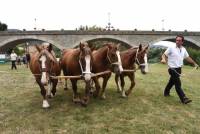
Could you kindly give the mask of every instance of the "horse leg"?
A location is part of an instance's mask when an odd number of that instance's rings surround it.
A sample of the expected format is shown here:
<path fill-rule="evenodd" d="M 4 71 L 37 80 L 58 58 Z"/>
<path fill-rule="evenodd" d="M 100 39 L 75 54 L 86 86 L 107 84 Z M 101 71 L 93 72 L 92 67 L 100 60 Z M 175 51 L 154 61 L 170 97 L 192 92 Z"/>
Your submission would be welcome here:
<path fill-rule="evenodd" d="M 98 97 L 100 89 L 100 85 L 97 77 L 94 77 L 93 80 L 94 81 L 96 90 L 95 91 L 93 94 L 93 95 L 95 98 Z"/>
<path fill-rule="evenodd" d="M 43 97 L 43 102 L 42 106 L 43 108 L 47 108 L 50 107 L 50 106 L 47 100 L 46 91 L 43 85 L 41 84 L 40 80 L 38 80 L 40 81 L 36 80 L 41 90 L 41 94 Z"/>
<path fill-rule="evenodd" d="M 77 80 L 73 79 L 75 80 L 71 80 L 73 92 L 73 101 L 74 103 L 78 103 L 81 102 L 81 101 L 77 92 Z"/>
<path fill-rule="evenodd" d="M 122 90 L 121 85 L 120 87 L 119 75 L 116 74 L 115 77 L 115 82 L 117 86 L 117 91 L 119 94 Z"/>
<path fill-rule="evenodd" d="M 127 96 L 130 94 L 135 85 L 135 74 L 134 73 L 130 73 L 128 76 L 131 82 L 131 84 L 129 90 L 125 92 Z"/>
<path fill-rule="evenodd" d="M 124 86 L 125 86 L 124 75 L 120 75 L 121 86 L 120 84 L 121 88 L 121 93 L 123 94 L 121 94 L 123 98 L 126 98 L 127 97 L 125 93 Z"/>
<path fill-rule="evenodd" d="M 52 97 L 54 97 L 56 93 L 56 88 L 58 81 L 58 79 L 54 79 L 52 82 L 52 87 L 53 85 L 52 90 L 51 98 Z"/>
<path fill-rule="evenodd" d="M 65 91 L 68 90 L 67 83 L 67 79 L 65 79 L 64 89 Z"/>
<path fill-rule="evenodd" d="M 91 87 L 90 82 L 92 81 L 86 81 L 88 82 L 84 82 L 86 83 L 85 88 L 85 97 L 84 95 L 83 99 L 81 103 L 83 106 L 87 106 L 88 103 L 90 98 L 89 96 Z"/>
<path fill-rule="evenodd" d="M 103 81 L 102 88 L 101 97 L 102 99 L 106 99 L 105 90 L 105 89 L 107 85 L 108 79 L 110 78 L 111 74 L 111 73 L 103 77 Z"/>
<path fill-rule="evenodd" d="M 67 83 L 67 79 L 63 80 L 65 81 L 64 88 L 64 90 L 68 90 Z M 63 70 L 63 73 L 66 77 L 67 75 L 67 74 L 65 70 Z"/>

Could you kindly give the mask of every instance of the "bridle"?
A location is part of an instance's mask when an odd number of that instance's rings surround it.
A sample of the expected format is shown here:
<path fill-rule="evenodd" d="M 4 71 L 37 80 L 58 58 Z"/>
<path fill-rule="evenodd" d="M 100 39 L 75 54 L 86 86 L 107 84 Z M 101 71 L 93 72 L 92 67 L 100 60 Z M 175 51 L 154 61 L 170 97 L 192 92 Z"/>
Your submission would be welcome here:
<path fill-rule="evenodd" d="M 81 53 L 80 52 L 79 59 L 79 64 L 81 69 L 82 75 L 83 76 L 86 74 L 92 74 L 91 71 L 89 72 L 87 72 L 83 70 L 83 66 L 81 62 L 81 57 L 80 59 L 81 55 L 80 57 Z M 90 70 L 92 70 L 92 66 L 90 66 L 91 69 Z"/>
<path fill-rule="evenodd" d="M 147 65 L 144 63 L 141 64 L 138 59 L 138 56 L 139 48 L 137 48 L 135 59 L 136 63 L 141 67 L 143 66 L 143 67 Z"/>
<path fill-rule="evenodd" d="M 40 72 L 43 73 L 41 72 L 46 72 L 49 77 L 50 80 L 50 76 L 54 76 L 53 72 L 52 74 L 53 66 L 54 65 L 51 65 L 53 62 L 47 55 L 44 51 L 42 54 L 41 53 L 39 57 L 41 57 L 43 55 L 48 59 L 50 63 L 49 62 L 50 66 L 50 68 L 48 71 L 46 67 L 44 68 L 43 69 L 40 65 Z"/>
<path fill-rule="evenodd" d="M 120 65 L 120 63 L 118 62 L 112 62 L 110 58 L 108 52 L 109 54 L 109 47 L 107 50 L 107 58 L 110 64 L 113 65 Z"/>

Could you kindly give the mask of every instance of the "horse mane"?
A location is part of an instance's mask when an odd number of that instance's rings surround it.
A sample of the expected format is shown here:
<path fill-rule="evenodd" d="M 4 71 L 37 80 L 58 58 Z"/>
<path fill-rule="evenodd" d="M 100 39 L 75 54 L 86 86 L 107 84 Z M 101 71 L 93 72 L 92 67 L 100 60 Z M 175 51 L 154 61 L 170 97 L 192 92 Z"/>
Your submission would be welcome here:
<path fill-rule="evenodd" d="M 104 46 L 98 49 L 93 51 L 93 53 L 98 54 L 103 54 L 101 53 L 107 49 L 107 46 L 105 44 Z"/>

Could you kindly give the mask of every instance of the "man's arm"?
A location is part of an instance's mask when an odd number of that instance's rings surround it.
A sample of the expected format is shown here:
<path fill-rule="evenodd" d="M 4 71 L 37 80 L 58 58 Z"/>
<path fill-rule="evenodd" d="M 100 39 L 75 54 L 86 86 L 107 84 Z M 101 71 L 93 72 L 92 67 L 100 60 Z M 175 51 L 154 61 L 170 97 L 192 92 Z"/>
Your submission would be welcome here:
<path fill-rule="evenodd" d="M 164 54 L 162 56 L 161 63 L 166 64 L 167 62 L 168 57 Z"/>
<path fill-rule="evenodd" d="M 189 56 L 190 57 L 185 58 L 186 61 L 192 64 L 196 67 L 199 67 L 197 63 Z"/>

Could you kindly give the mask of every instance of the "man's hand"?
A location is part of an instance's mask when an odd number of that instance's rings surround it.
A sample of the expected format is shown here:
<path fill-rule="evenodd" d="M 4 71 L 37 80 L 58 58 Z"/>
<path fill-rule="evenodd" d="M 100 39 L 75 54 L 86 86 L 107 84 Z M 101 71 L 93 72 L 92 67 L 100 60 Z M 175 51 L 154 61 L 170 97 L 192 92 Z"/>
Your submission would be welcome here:
<path fill-rule="evenodd" d="M 161 63 L 166 64 L 166 60 L 164 58 L 163 60 L 162 58 Z"/>
<path fill-rule="evenodd" d="M 196 70 L 197 69 L 199 68 L 199 65 L 195 63 L 194 65 Z"/>
<path fill-rule="evenodd" d="M 161 63 L 166 64 L 167 62 L 166 63 L 167 59 L 167 57 L 164 53 L 161 58 L 162 58 L 161 61 Z"/>

